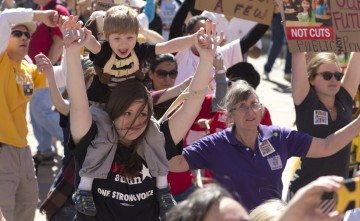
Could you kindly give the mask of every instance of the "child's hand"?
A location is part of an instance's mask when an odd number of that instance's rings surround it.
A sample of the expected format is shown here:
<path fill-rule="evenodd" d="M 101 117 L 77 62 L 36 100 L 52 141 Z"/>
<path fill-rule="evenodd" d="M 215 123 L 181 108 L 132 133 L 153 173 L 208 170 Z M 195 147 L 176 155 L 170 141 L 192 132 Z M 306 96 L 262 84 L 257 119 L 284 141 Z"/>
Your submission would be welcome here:
<path fill-rule="evenodd" d="M 78 17 L 76 16 L 69 16 L 67 20 L 62 24 L 62 30 L 64 34 L 64 44 L 66 48 L 72 48 L 76 47 L 80 49 L 80 47 L 84 46 L 89 40 L 91 36 L 91 31 L 85 28 L 81 28 L 82 26 L 82 22 L 78 21 Z"/>
<path fill-rule="evenodd" d="M 86 37 L 87 33 L 86 32 L 87 29 L 75 29 L 71 28 L 69 29 L 65 29 L 64 42 L 65 48 L 70 49 L 76 49 L 80 50 L 80 48 L 84 46 L 88 37 Z"/>
<path fill-rule="evenodd" d="M 59 27 L 60 27 L 63 34 L 64 36 L 65 34 L 65 30 L 68 29 L 72 28 L 75 29 L 81 29 L 83 22 L 79 20 L 78 21 L 78 16 L 71 15 L 69 16 L 61 16 L 61 18 L 59 20 Z"/>
<path fill-rule="evenodd" d="M 49 77 L 54 76 L 54 72 L 52 64 L 49 58 L 43 54 L 41 53 L 35 56 L 35 60 L 38 70 L 39 70 L 43 73 L 49 78 Z"/>
<path fill-rule="evenodd" d="M 219 45 L 225 41 L 225 36 L 222 30 L 220 33 L 220 36 L 217 35 L 215 24 L 208 20 L 205 23 L 205 31 L 206 29 L 208 30 L 212 29 L 211 31 L 207 32 L 204 33 L 201 28 L 196 34 L 195 32 L 195 36 L 197 36 L 199 43 L 200 46 L 204 48 L 208 48 L 211 43 L 211 35 L 215 36 L 214 40 L 218 42 L 219 44 L 217 45 Z M 211 28 L 213 24 L 214 26 L 215 27 Z"/>

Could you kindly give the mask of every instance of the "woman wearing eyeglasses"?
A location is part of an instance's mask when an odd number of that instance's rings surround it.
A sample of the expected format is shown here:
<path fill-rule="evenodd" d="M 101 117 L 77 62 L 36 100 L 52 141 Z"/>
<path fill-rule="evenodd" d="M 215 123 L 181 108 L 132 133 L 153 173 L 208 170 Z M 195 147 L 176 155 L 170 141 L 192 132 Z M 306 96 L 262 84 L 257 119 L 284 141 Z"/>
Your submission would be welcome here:
<path fill-rule="evenodd" d="M 287 159 L 293 156 L 315 158 L 330 156 L 342 149 L 360 130 L 360 117 L 324 139 L 313 137 L 305 133 L 276 126 L 266 126 L 260 124 L 263 106 L 260 102 L 255 90 L 244 81 L 237 81 L 230 89 L 225 98 L 225 108 L 230 119 L 234 121 L 233 126 L 222 131 L 208 136 L 196 142 L 183 150 L 182 155 L 173 156 L 170 161 L 170 171 L 177 172 L 198 169 L 211 169 L 217 182 L 231 193 L 247 210 L 251 210 L 268 199 L 276 198 L 280 199 L 282 191 L 282 182 L 281 178 Z"/>
<path fill-rule="evenodd" d="M 293 64 L 292 92 L 296 113 L 296 124 L 299 131 L 305 132 L 313 136 L 324 138 L 348 124 L 352 119 L 352 110 L 353 102 L 360 80 L 360 76 L 357 72 L 356 67 L 360 61 L 359 53 L 353 53 L 347 69 L 345 75 L 342 72 L 339 63 L 335 54 L 323 52 L 314 55 L 307 63 L 305 53 L 293 53 Z M 301 158 L 301 167 L 297 170 L 294 178 L 291 182 L 290 186 L 289 199 L 299 189 L 321 176 L 330 175 L 338 175 L 346 178 L 348 174 L 350 150 L 350 140 L 344 144 L 342 150 L 331 156 L 316 159 L 306 158 Z M 325 212 L 333 208 L 335 203 L 332 199 L 327 199 L 322 202 L 321 206 Z"/>

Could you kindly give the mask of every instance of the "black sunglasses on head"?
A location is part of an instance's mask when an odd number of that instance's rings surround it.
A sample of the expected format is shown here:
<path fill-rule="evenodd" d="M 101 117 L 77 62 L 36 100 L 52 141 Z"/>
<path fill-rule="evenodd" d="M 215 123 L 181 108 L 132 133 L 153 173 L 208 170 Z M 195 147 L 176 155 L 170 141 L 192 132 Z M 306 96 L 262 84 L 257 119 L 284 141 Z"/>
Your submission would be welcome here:
<path fill-rule="evenodd" d="M 324 71 L 325 72 L 317 73 L 318 74 L 322 75 L 323 79 L 327 81 L 328 81 L 334 76 L 337 81 L 341 81 L 342 77 L 343 79 L 344 74 L 340 72 L 336 72 Z"/>
<path fill-rule="evenodd" d="M 11 32 L 11 35 L 18 38 L 22 37 L 22 35 L 26 35 L 24 36 L 27 37 L 29 40 L 31 36 L 29 32 L 25 31 L 25 32 L 19 30 L 15 30 Z"/>
<path fill-rule="evenodd" d="M 178 72 L 179 71 L 175 70 L 168 71 L 160 69 L 155 71 L 155 72 L 158 76 L 158 77 L 163 79 L 164 77 L 165 79 L 168 74 L 170 78 L 175 79 L 177 76 Z"/>

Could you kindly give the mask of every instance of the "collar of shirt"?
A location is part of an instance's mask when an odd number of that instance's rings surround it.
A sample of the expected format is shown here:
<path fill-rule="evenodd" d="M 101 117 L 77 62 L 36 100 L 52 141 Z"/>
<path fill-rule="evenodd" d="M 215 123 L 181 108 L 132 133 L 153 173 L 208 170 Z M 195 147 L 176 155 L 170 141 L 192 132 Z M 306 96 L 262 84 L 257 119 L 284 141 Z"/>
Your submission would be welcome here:
<path fill-rule="evenodd" d="M 273 136 L 273 131 L 267 126 L 263 125 L 259 125 L 258 128 L 259 133 L 258 138 L 260 142 L 269 139 Z M 233 126 L 228 128 L 224 130 L 225 136 L 225 138 L 231 145 L 236 146 L 240 144 L 238 140 L 235 138 L 234 133 L 235 127 L 233 124 Z"/>

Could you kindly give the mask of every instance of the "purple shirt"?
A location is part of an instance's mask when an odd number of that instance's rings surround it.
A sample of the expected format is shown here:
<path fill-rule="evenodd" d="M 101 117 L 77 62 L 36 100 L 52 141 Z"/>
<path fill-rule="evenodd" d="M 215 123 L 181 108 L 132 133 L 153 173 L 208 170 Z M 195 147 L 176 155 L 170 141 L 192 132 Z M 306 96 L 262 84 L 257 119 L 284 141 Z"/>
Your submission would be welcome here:
<path fill-rule="evenodd" d="M 287 159 L 293 156 L 305 157 L 312 142 L 312 137 L 308 134 L 283 128 L 276 126 L 268 126 L 260 125 L 258 129 L 259 133 L 254 150 L 245 146 L 239 141 L 235 137 L 233 133 L 234 127 L 205 137 L 184 149 L 182 154 L 185 158 L 191 170 L 196 169 L 211 169 L 217 182 L 231 193 L 246 209 L 251 210 L 266 200 L 274 198 L 281 198 L 282 190 L 282 182 L 281 178 Z"/>

